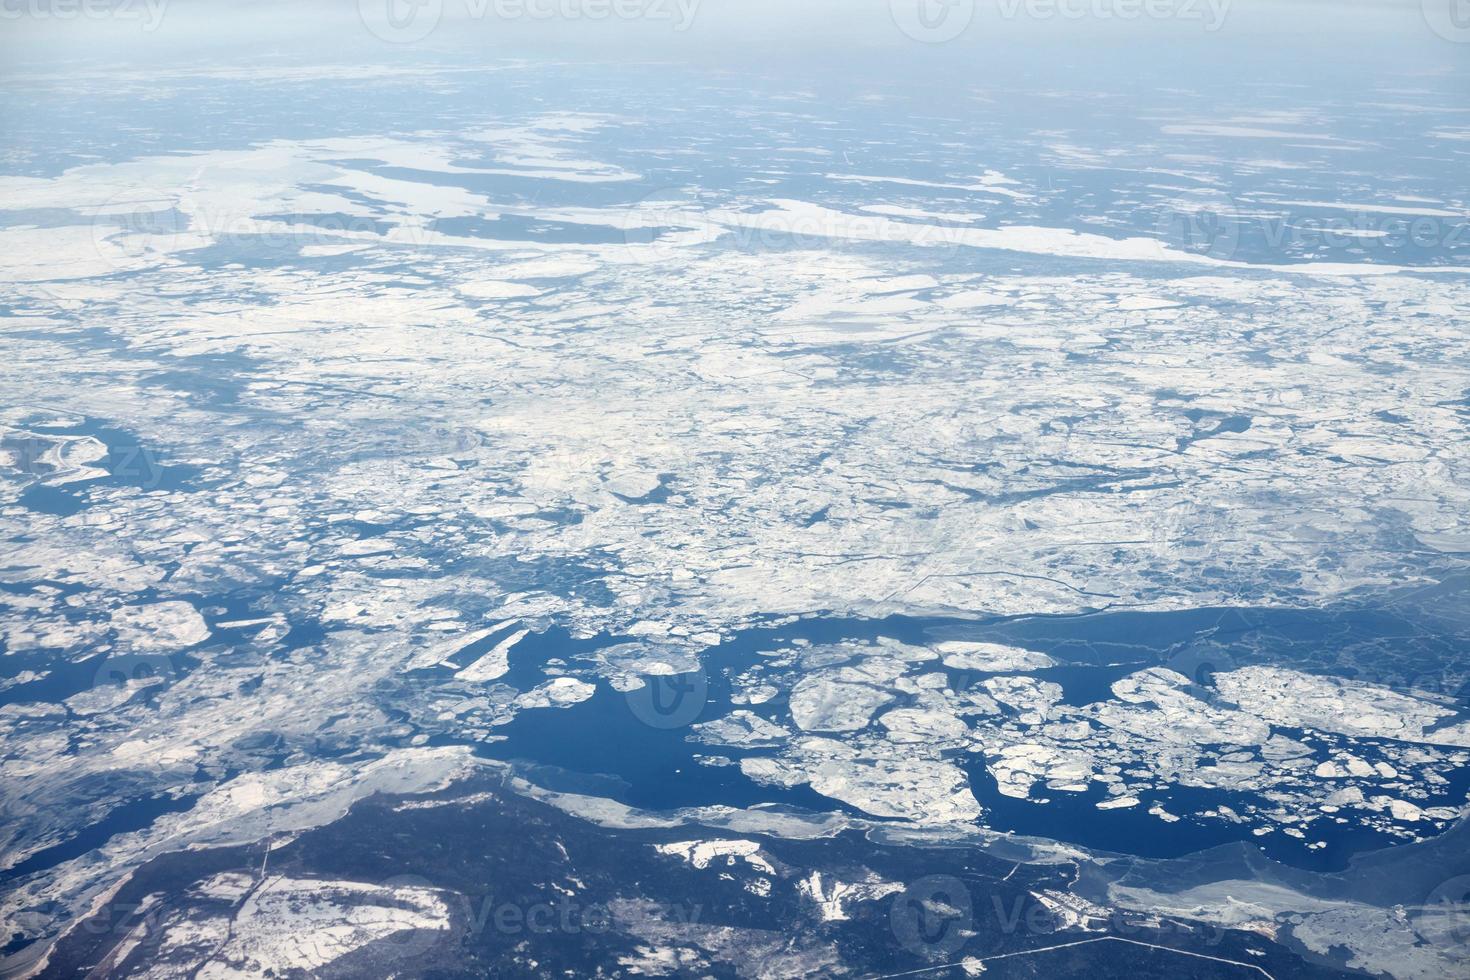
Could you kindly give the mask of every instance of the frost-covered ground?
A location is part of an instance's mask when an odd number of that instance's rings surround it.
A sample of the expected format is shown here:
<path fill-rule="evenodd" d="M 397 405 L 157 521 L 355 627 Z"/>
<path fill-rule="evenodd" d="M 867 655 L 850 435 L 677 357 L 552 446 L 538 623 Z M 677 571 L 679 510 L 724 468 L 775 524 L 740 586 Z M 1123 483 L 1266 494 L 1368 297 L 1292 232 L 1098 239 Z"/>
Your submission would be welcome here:
<path fill-rule="evenodd" d="M 1304 92 L 1239 94 L 1232 108 L 1185 90 L 1149 94 L 1024 91 L 1018 108 L 981 86 L 939 105 L 876 87 L 845 100 L 776 83 L 625 71 L 609 92 L 604 68 L 497 66 L 160 73 L 128 84 L 176 108 L 207 95 L 239 116 L 231 134 L 199 129 L 157 146 L 116 120 L 56 135 L 20 111 L 0 182 L 0 347 L 7 361 L 0 447 L 0 723 L 5 950 L 24 963 L 148 860 L 183 847 L 228 847 L 332 824 L 368 795 L 445 791 L 498 758 L 605 758 L 618 723 L 687 755 L 677 806 L 635 808 L 616 793 L 562 795 L 526 776 L 520 791 L 612 829 L 693 824 L 657 852 L 696 871 L 738 866 L 759 898 L 778 876 L 754 840 L 705 840 L 708 830 L 798 840 L 857 829 L 901 842 L 957 842 L 1043 865 L 1075 862 L 1078 889 L 1045 892 L 1076 926 L 1111 905 L 1248 930 L 1339 967 L 1445 976 L 1468 940 L 1428 897 L 1470 867 L 1404 871 L 1405 895 L 1324 885 L 1361 849 L 1434 839 L 1464 815 L 1470 728 L 1457 685 L 1467 664 L 1466 553 L 1470 551 L 1470 279 L 1464 242 L 1463 78 L 1386 77 L 1371 104 Z M 449 934 L 451 915 L 437 888 L 284 876 L 210 878 L 228 912 L 156 923 L 148 955 L 214 976 L 319 968 L 405 930 Z M 1190 877 L 1167 863 L 1200 846 L 1280 839 L 1298 861 L 1330 848 L 1332 868 Z M 790 880 L 823 923 L 903 891 L 904 883 L 811 870 Z M 632 973 L 692 968 L 660 925 L 623 965 Z M 64 79 L 30 79 L 68 127 L 85 117 Z M 659 710 L 659 687 L 678 677 L 701 685 L 687 718 Z M 1221 623 L 1258 609 L 1304 616 L 1241 639 Z M 1439 235 L 1402 249 L 1381 244 L 1408 213 Z M 1161 855 L 1142 839 L 1182 821 L 1202 834 Z M 1219 614 L 1166 641 L 1147 616 Z M 1075 800 L 1073 829 L 1017 817 Z M 279 107 L 299 97 L 332 122 L 306 125 Z M 1310 238 L 1300 228 L 1329 218 L 1359 233 Z M 635 740 L 623 776 L 641 793 Z M 807 816 L 750 803 L 801 801 Z"/>

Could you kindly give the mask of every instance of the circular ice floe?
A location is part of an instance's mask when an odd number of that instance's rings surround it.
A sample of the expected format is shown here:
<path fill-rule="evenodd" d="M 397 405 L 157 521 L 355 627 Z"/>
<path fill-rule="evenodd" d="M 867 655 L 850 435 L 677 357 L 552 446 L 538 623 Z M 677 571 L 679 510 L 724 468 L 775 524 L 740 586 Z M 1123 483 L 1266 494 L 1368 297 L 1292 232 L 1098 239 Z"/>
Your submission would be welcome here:
<path fill-rule="evenodd" d="M 942 641 L 933 645 L 940 652 L 944 665 L 952 669 L 992 672 L 1004 672 L 1040 669 L 1055 666 L 1056 662 L 1051 657 L 1039 652 L 997 643 L 959 641 Z"/>
<path fill-rule="evenodd" d="M 557 677 L 520 696 L 516 702 L 519 707 L 527 708 L 567 707 L 584 701 L 592 697 L 596 689 L 595 685 L 570 677 Z"/>
<path fill-rule="evenodd" d="M 458 288 L 460 293 L 469 298 L 490 300 L 528 297 L 539 295 L 541 290 L 522 283 L 489 280 L 461 284 Z"/>
<path fill-rule="evenodd" d="M 209 639 L 210 631 L 202 616 L 190 603 L 183 601 L 166 601 L 151 604 L 121 607 L 112 613 L 111 624 L 116 633 L 118 643 L 135 650 L 164 651 L 185 649 Z"/>

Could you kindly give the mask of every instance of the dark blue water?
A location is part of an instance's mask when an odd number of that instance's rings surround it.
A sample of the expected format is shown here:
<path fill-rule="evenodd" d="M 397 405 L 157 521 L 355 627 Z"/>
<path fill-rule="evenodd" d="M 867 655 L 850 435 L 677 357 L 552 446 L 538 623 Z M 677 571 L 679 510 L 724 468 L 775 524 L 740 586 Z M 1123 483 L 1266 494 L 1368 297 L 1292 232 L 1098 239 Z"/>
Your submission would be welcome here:
<path fill-rule="evenodd" d="M 1081 705 L 1108 698 L 1112 682 L 1141 668 L 1168 663 L 1192 640 L 1237 641 L 1243 664 L 1249 650 L 1293 650 L 1332 645 L 1342 631 L 1389 641 L 1403 630 L 1401 619 L 1380 612 L 1272 611 L 1218 609 L 1152 613 L 1119 612 L 1080 616 L 966 621 L 893 617 L 882 620 L 826 618 L 742 631 L 703 655 L 702 672 L 658 680 L 669 713 L 649 723 L 649 705 L 600 683 L 593 698 L 569 708 L 525 711 L 496 732 L 507 740 L 478 747 L 484 754 L 572 772 L 606 776 L 609 797 L 633 806 L 655 809 L 721 804 L 739 806 L 772 803 L 812 810 L 858 811 L 802 787 L 790 790 L 759 785 L 745 778 L 736 766 L 702 765 L 698 756 L 719 755 L 737 761 L 747 755 L 769 755 L 771 750 L 708 746 L 690 739 L 691 724 L 724 716 L 740 706 L 780 723 L 787 717 L 785 694 L 756 707 L 731 704 L 729 677 L 765 660 L 757 652 L 791 648 L 792 640 L 805 639 L 815 644 L 888 637 L 913 644 L 946 637 L 1012 643 L 1047 652 L 1064 664 L 1032 674 L 1062 686 L 1066 704 Z M 1317 823 L 1302 841 L 1278 832 L 1259 839 L 1250 832 L 1260 821 L 1239 824 L 1188 817 L 1189 813 L 1226 805 L 1243 814 L 1252 802 L 1251 795 L 1181 787 L 1147 794 L 1143 803 L 1132 809 L 1099 811 L 1094 804 L 1107 797 L 1101 785 L 1080 794 L 1035 790 L 1050 801 L 1043 804 L 1000 796 L 980 754 L 961 758 L 989 827 L 1018 834 L 1042 836 L 1109 851 L 1168 858 L 1235 841 L 1247 841 L 1273 859 L 1304 868 L 1339 869 L 1353 853 L 1390 845 L 1400 840 L 1354 824 Z M 576 641 L 558 631 L 525 638 L 511 653 L 507 683 L 524 690 L 544 680 L 541 665 L 552 656 L 571 662 L 629 637 L 605 637 Z M 1428 805 L 1454 804 L 1470 787 L 1470 770 L 1464 770 Z M 986 676 L 972 671 L 948 671 L 953 683 L 970 685 Z M 1155 801 L 1182 820 L 1167 823 L 1146 812 Z M 677 702 L 685 696 L 697 700 L 694 710 Z M 1323 839 L 1327 847 L 1310 851 L 1307 843 Z M 476 645 L 487 650 L 499 634 Z M 469 662 L 482 648 L 456 658 Z"/>
<path fill-rule="evenodd" d="M 36 852 L 23 861 L 8 869 L 0 871 L 0 885 L 39 871 L 47 870 L 101 846 L 115 835 L 140 830 L 148 827 L 165 814 L 186 811 L 192 807 L 199 795 L 186 795 L 178 797 L 155 795 L 134 800 L 113 808 L 103 820 L 84 828 L 65 841 Z"/>
<path fill-rule="evenodd" d="M 195 466 L 170 462 L 166 449 L 146 444 L 133 434 L 116 427 L 105 425 L 93 419 L 87 419 L 78 424 L 62 426 L 33 426 L 31 430 L 40 436 L 91 436 L 107 446 L 107 456 L 89 465 L 107 472 L 105 476 L 55 487 L 35 483 L 20 495 L 19 502 L 32 510 L 69 517 L 87 506 L 87 490 L 96 485 L 130 486 L 145 490 L 192 491 L 200 470 Z"/>

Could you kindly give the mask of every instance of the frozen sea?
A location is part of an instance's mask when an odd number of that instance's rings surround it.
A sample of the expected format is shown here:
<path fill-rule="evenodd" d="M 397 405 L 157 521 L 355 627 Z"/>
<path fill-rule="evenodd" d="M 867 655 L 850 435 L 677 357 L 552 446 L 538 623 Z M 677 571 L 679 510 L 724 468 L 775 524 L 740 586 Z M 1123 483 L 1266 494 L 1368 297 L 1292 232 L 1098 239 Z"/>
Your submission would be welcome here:
<path fill-rule="evenodd" d="M 393 22 L 267 6 L 113 4 L 107 18 L 16 8 L 0 48 L 0 635 L 0 973 L 6 976 L 805 976 L 1460 977 L 1470 956 L 1470 231 L 1470 48 L 1431 1 L 1326 21 L 1316 6 L 1162 4 L 1170 23 L 1136 23 L 1102 2 L 1053 24 L 1034 2 L 1009 18 L 970 4 L 862 3 L 755 17 L 723 4 L 643 3 L 604 40 L 551 41 L 446 1 Z"/>

